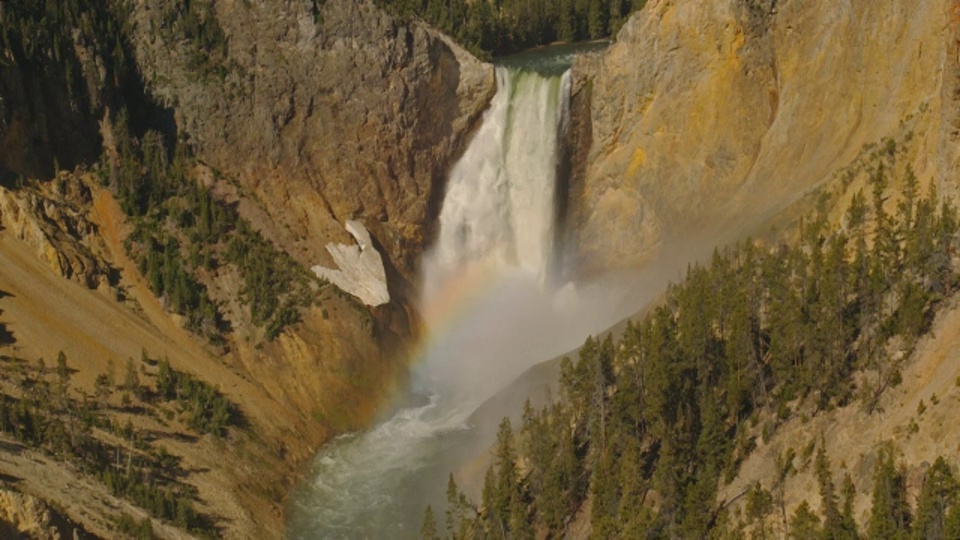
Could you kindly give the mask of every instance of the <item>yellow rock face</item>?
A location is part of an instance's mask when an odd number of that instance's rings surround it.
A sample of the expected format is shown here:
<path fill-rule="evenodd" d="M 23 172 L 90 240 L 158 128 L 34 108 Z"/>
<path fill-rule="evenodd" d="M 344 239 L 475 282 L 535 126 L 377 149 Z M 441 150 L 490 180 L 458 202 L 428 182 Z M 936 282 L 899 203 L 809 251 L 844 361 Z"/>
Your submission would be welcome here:
<path fill-rule="evenodd" d="M 917 150 L 910 159 L 922 182 L 937 181 L 942 193 L 957 193 L 957 14 L 960 10 L 955 0 L 911 0 L 828 2 L 753 2 L 760 7 L 748 8 L 735 1 L 653 0 L 626 24 L 611 47 L 599 56 L 579 59 L 575 65 L 574 126 L 589 126 L 590 150 L 574 168 L 581 176 L 571 181 L 570 222 L 584 267 L 637 267 L 667 237 L 691 237 L 718 242 L 755 229 L 812 189 L 829 181 L 868 144 L 895 134 L 905 119 L 913 116 Z"/>

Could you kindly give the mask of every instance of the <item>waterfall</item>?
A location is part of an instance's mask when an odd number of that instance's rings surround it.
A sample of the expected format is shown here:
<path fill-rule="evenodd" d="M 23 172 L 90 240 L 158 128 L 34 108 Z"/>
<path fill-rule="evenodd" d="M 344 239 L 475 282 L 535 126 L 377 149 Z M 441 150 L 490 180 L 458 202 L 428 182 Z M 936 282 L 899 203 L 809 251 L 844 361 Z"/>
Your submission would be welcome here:
<path fill-rule="evenodd" d="M 569 113 L 570 71 L 547 74 L 535 64 L 523 69 L 501 66 L 496 69 L 497 92 L 465 152 L 451 171 L 439 218 L 438 236 L 423 261 L 423 310 L 431 332 L 411 375 L 410 395 L 429 398 L 425 401 L 414 399 L 377 426 L 365 432 L 341 437 L 325 446 L 314 461 L 309 481 L 301 486 L 293 498 L 289 538 L 416 538 L 425 504 L 442 510 L 447 475 L 488 445 L 487 432 L 469 427 L 468 416 L 483 402 L 533 364 L 571 349 L 596 328 L 583 328 L 594 317 L 557 308 L 555 231 L 557 175 L 563 155 L 562 140 Z M 569 58 L 551 56 L 551 62 L 569 64 Z M 436 305 L 436 317 L 430 317 L 431 305 Z"/>
<path fill-rule="evenodd" d="M 558 75 L 549 75 L 500 66 L 496 70 L 498 90 L 479 128 L 462 157 L 451 171 L 439 219 L 439 233 L 435 244 L 424 260 L 424 282 L 427 301 L 455 275 L 466 270 L 520 271 L 543 283 L 550 278 L 554 260 L 555 187 L 561 150 L 561 134 L 569 112 L 570 70 Z"/>

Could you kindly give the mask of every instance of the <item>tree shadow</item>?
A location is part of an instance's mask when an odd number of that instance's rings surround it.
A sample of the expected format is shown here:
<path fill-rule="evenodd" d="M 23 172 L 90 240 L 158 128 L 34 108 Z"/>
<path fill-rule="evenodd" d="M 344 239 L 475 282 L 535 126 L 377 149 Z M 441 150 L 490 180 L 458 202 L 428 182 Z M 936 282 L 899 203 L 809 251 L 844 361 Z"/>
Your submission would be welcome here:
<path fill-rule="evenodd" d="M 0 453 L 11 455 L 19 455 L 25 448 L 25 446 L 19 443 L 10 441 L 0 440 Z M 0 474 L 0 480 L 5 480 L 6 475 Z"/>
<path fill-rule="evenodd" d="M 4 322 L 0 321 L 0 346 L 13 345 L 17 341 L 12 331 L 9 330 Z M 8 292 L 0 290 L 0 299 L 13 295 Z M 0 316 L 4 311 L 0 308 Z"/>
<path fill-rule="evenodd" d="M 0 322 L 0 346 L 12 345 L 16 343 L 16 339 L 11 331 L 7 328 L 5 323 Z"/>
<path fill-rule="evenodd" d="M 0 484 L 13 485 L 19 484 L 22 480 L 22 478 L 7 474 L 3 473 L 0 473 Z M 3 448 L 3 443 L 0 443 L 0 448 Z"/>
<path fill-rule="evenodd" d="M 122 404 L 119 406 L 114 407 L 114 410 L 124 413 L 136 416 L 143 416 L 147 414 L 148 410 L 146 406 L 142 404 L 138 403 L 131 402 L 130 404 Z"/>
<path fill-rule="evenodd" d="M 172 433 L 166 434 L 163 436 L 171 438 L 180 442 L 189 443 L 195 443 L 199 440 L 199 436 L 187 433 L 181 431 L 177 431 Z"/>
<path fill-rule="evenodd" d="M 162 441 L 167 439 L 171 439 L 179 442 L 192 444 L 198 442 L 201 437 L 180 431 L 167 431 L 152 429 L 146 429 L 141 431 L 145 436 L 149 442 Z"/>

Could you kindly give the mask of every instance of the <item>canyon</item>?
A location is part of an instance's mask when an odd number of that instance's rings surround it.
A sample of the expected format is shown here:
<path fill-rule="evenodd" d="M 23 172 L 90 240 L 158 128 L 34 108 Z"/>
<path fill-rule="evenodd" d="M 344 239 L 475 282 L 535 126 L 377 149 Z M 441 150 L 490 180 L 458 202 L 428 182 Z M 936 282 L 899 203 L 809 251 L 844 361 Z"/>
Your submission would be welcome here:
<path fill-rule="evenodd" d="M 445 223 L 444 199 L 458 177 L 456 166 L 483 132 L 484 114 L 496 107 L 499 72 L 419 20 L 399 20 L 369 0 L 222 0 L 206 3 L 228 44 L 199 62 L 197 46 L 170 22 L 180 1 L 129 2 L 127 62 L 143 79 L 116 87 L 103 48 L 77 32 L 71 45 L 85 99 L 64 94 L 62 74 L 24 68 L 8 46 L 0 68 L 0 323 L 13 339 L 0 341 L 0 354 L 32 361 L 66 353 L 77 391 L 93 395 L 98 374 L 133 357 L 168 358 L 171 366 L 215 385 L 243 411 L 249 426 L 225 438 L 178 439 L 178 428 L 145 422 L 184 463 L 205 512 L 219 519 L 218 534 L 232 538 L 278 538 L 286 534 L 285 498 L 318 450 L 335 436 L 371 425 L 394 396 L 405 393 L 427 327 L 419 300 L 430 291 L 422 273 L 431 262 L 430 246 L 475 246 Z M 844 227 L 843 211 L 857 190 L 868 189 L 867 159 L 893 144 L 895 185 L 912 169 L 924 191 L 932 184 L 943 197 L 960 196 L 960 2 L 899 0 L 814 3 L 797 0 L 652 0 L 629 18 L 607 48 L 576 55 L 569 73 L 569 126 L 561 132 L 569 166 L 537 193 L 557 189 L 545 200 L 558 231 L 540 231 L 522 250 L 535 272 L 547 275 L 544 259 L 562 259 L 568 281 L 661 267 L 669 279 L 714 248 L 747 237 L 790 238 L 798 221 L 829 191 L 831 224 Z M 240 301 L 243 278 L 226 270 L 199 276 L 231 324 L 223 343 L 213 344 L 187 330 L 182 317 L 171 313 L 123 245 L 136 227 L 94 171 L 102 150 L 117 159 L 115 95 L 142 95 L 139 117 L 166 128 L 169 139 L 188 141 L 197 161 L 190 176 L 302 268 L 348 269 L 353 256 L 376 284 L 357 293 L 334 278 L 276 339 L 266 339 Z M 0 532 L 7 522 L 31 538 L 74 527 L 104 538 L 116 533 L 110 517 L 120 508 L 141 520 L 149 515 L 52 459 L 37 457 L 27 469 L 29 451 L 0 434 L 0 481 L 17 492 L 0 497 Z M 902 424 L 914 402 L 933 391 L 924 375 L 942 368 L 943 381 L 957 377 L 955 346 L 935 337 L 919 349 L 916 369 L 890 409 Z M 777 437 L 722 494 L 731 499 L 767 470 L 786 443 Z M 954 438 L 903 438 L 907 454 L 920 461 L 950 448 Z M 831 448 L 833 460 L 866 469 L 873 449 L 839 444 Z M 941 399 L 925 422 L 941 422 L 954 410 L 954 390 L 937 386 Z M 816 420 L 832 431 L 864 420 L 850 411 Z M 190 533 L 154 518 L 155 532 L 162 537 L 188 537 Z M 956 305 L 936 325 L 939 336 L 955 333 Z M 809 438 L 818 428 L 795 423 L 785 428 Z M 811 476 L 794 482 L 793 493 L 812 489 Z M 465 205 L 488 193 L 481 187 L 462 196 Z M 376 253 L 382 267 L 363 260 Z"/>

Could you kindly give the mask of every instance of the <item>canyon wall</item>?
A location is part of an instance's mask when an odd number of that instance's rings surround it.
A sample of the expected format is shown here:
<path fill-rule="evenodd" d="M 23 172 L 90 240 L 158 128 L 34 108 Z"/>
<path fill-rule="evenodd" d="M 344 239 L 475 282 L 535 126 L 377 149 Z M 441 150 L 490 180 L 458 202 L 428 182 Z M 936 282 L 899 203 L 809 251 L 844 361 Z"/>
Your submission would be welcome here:
<path fill-rule="evenodd" d="M 575 247 L 582 270 L 637 267 L 674 239 L 722 241 L 755 229 L 816 188 L 826 185 L 868 145 L 886 138 L 910 139 L 909 160 L 922 182 L 937 182 L 942 192 L 957 194 L 957 29 L 958 3 L 953 0 L 933 0 L 919 4 L 906 0 L 827 2 L 788 0 L 653 0 L 627 22 L 607 51 L 579 58 L 574 67 L 574 163 L 567 234 Z"/>

